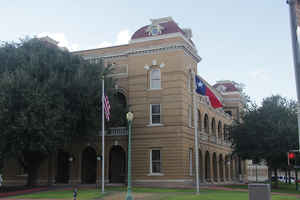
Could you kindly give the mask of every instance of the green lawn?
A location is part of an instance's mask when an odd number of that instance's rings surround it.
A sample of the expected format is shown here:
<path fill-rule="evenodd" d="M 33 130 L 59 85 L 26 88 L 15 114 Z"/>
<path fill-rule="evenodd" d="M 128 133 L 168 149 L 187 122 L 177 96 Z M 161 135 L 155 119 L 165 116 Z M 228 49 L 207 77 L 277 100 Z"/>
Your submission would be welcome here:
<path fill-rule="evenodd" d="M 195 195 L 194 190 L 188 189 L 172 189 L 150 188 L 133 188 L 133 193 L 148 193 L 153 194 L 155 198 L 152 197 L 151 199 L 166 200 L 248 200 L 248 193 L 246 192 L 233 191 L 211 190 L 201 190 L 200 195 Z M 20 196 L 14 197 L 20 199 L 24 199 L 28 198 L 37 199 L 49 198 L 48 199 L 54 198 L 61 199 L 72 199 L 72 190 L 56 190 L 52 191 L 42 192 Z M 82 200 L 82 199 L 86 200 L 99 199 L 103 196 L 99 190 L 93 189 L 80 189 L 78 192 L 78 199 Z M 109 197 L 109 196 L 117 193 L 126 191 L 125 187 L 110 187 L 105 189 L 107 192 L 105 196 Z M 299 200 L 299 197 L 272 195 L 272 200 Z"/>

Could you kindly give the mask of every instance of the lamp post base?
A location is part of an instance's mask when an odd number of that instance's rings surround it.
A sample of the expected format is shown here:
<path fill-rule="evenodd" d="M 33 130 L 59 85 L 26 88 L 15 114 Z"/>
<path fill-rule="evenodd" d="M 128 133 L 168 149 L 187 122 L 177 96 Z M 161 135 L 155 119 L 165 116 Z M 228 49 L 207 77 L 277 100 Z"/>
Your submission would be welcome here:
<path fill-rule="evenodd" d="M 129 193 L 127 193 L 126 198 L 126 200 L 134 200 L 131 194 Z"/>

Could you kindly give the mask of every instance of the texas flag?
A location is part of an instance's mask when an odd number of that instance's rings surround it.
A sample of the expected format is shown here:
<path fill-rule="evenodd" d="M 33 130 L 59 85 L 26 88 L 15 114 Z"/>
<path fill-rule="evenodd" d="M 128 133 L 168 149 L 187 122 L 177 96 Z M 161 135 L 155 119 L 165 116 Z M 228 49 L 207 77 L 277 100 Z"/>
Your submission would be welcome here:
<path fill-rule="evenodd" d="M 196 74 L 195 78 L 196 84 L 196 92 L 199 94 L 206 96 L 208 96 L 210 101 L 213 108 L 218 108 L 222 107 L 222 104 L 221 103 L 211 90 L 204 84 L 202 80 L 200 80 L 200 79 Z"/>

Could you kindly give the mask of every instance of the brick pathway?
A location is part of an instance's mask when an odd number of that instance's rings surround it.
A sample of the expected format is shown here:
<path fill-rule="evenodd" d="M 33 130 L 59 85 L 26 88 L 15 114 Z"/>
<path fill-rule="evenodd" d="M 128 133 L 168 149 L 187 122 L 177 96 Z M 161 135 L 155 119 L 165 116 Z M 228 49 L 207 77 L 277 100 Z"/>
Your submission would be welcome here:
<path fill-rule="evenodd" d="M 133 193 L 133 196 L 135 200 L 154 200 L 156 195 L 153 193 Z M 109 195 L 98 200 L 120 200 L 125 199 L 126 196 L 126 192 L 122 192 L 122 193 L 117 192 L 115 193 L 109 194 Z M 9 198 L 0 198 L 0 200 L 69 200 L 67 199 L 27 199 Z M 72 198 L 69 199 L 72 200 Z"/>
<path fill-rule="evenodd" d="M 156 194 L 150 193 L 152 194 L 148 193 L 133 193 L 132 196 L 133 196 L 135 200 L 152 200 L 155 195 Z M 116 193 L 105 197 L 100 200 L 120 200 L 125 199 L 126 195 L 126 192 L 121 192 L 123 193 Z"/>
<path fill-rule="evenodd" d="M 208 187 L 203 187 L 201 188 L 216 190 L 232 191 L 239 191 L 248 192 L 248 190 L 246 189 L 237 189 L 225 187 L 219 186 L 206 186 Z M 270 192 L 273 194 L 285 196 L 292 196 L 299 197 L 300 199 L 300 194 L 290 194 L 286 193 Z"/>

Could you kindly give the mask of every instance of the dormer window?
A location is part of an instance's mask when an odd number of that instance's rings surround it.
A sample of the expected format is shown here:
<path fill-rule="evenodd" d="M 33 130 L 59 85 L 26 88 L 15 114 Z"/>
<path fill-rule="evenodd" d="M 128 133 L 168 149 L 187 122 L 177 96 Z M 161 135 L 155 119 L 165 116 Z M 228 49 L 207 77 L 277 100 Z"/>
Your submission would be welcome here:
<path fill-rule="evenodd" d="M 150 36 L 155 36 L 161 34 L 162 34 L 162 30 L 165 28 L 158 24 L 152 24 L 151 26 L 150 24 L 146 30 L 146 33 Z"/>
<path fill-rule="evenodd" d="M 153 27 L 151 30 L 151 35 L 157 35 L 159 32 L 157 27 Z"/>

